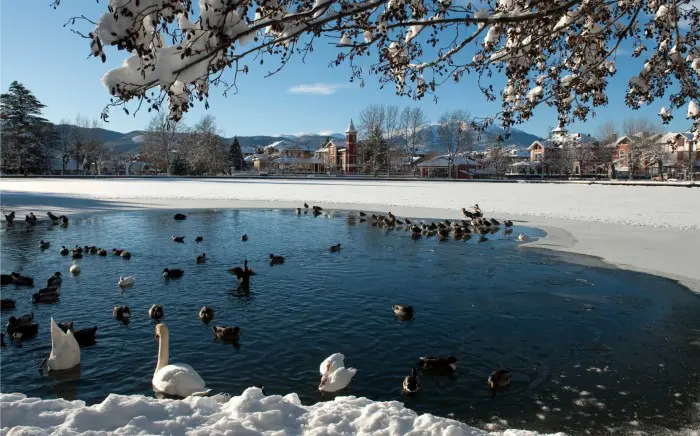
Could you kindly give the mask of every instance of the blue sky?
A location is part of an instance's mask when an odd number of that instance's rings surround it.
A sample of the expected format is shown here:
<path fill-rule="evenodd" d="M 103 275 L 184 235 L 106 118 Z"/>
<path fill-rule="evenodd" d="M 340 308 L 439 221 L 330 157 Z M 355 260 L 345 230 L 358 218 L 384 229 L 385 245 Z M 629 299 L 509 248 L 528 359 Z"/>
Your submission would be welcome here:
<path fill-rule="evenodd" d="M 418 103 L 395 95 L 393 85 L 380 90 L 375 77 L 369 76 L 363 89 L 356 83 L 349 83 L 350 69 L 344 66 L 330 68 L 328 64 L 335 55 L 333 40 L 322 40 L 316 44 L 314 53 L 303 63 L 298 58 L 275 76 L 264 78 L 264 73 L 277 64 L 270 59 L 263 68 L 251 66 L 251 73 L 238 79 L 239 94 L 222 97 L 220 88 L 210 90 L 210 113 L 216 117 L 217 125 L 225 136 L 342 132 L 351 117 L 357 119 L 361 109 L 370 104 L 420 105 L 433 123 L 445 110 L 464 109 L 476 116 L 486 116 L 498 111 L 500 104 L 487 102 L 477 89 L 475 77 L 465 77 L 460 83 L 443 85 L 437 92 L 439 99 L 437 104 L 429 97 Z M 88 41 L 72 33 L 69 26 L 62 27 L 70 17 L 84 14 L 95 21 L 106 8 L 106 2 L 63 0 L 57 10 L 49 6 L 49 0 L 20 0 L 0 2 L 0 86 L 4 92 L 13 80 L 21 81 L 47 106 L 43 114 L 53 122 L 74 118 L 78 114 L 98 119 L 103 108 L 109 101 L 109 95 L 100 81 L 106 70 L 121 65 L 126 53 L 108 49 L 106 65 L 89 56 Z M 663 102 L 656 102 L 650 107 L 633 113 L 623 103 L 627 80 L 639 68 L 639 62 L 624 53 L 618 57 L 618 74 L 609 87 L 609 106 L 598 110 L 596 118 L 570 126 L 572 130 L 593 134 L 601 122 L 611 120 L 619 123 L 626 118 L 643 115 L 655 119 Z M 135 116 L 113 110 L 105 128 L 123 132 L 145 128 L 150 116 L 144 109 Z M 539 135 L 545 135 L 548 129 L 556 125 L 556 112 L 541 106 L 530 121 L 518 128 Z M 200 103 L 186 117 L 185 122 L 195 123 L 206 111 Z M 683 113 L 676 113 L 676 119 L 667 129 L 682 130 L 688 127 Z M 33 17 L 30 28 L 23 17 Z M 82 29 L 90 31 L 90 25 L 83 25 Z"/>

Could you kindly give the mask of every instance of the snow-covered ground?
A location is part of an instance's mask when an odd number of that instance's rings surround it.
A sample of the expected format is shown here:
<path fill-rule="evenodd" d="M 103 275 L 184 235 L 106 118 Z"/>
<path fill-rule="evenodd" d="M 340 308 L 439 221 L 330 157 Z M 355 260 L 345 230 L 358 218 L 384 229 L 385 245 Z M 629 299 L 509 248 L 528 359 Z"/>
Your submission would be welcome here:
<path fill-rule="evenodd" d="M 461 208 L 478 203 L 488 216 L 513 219 L 521 224 L 544 229 L 548 236 L 527 246 L 599 257 L 614 264 L 675 279 L 696 291 L 700 289 L 700 187 L 688 187 L 521 183 L 473 183 L 361 180 L 198 179 L 14 179 L 3 179 L 0 201 L 6 211 L 12 209 L 21 214 L 27 211 L 51 209 L 55 212 L 74 213 L 150 208 L 184 209 L 203 208 L 298 207 L 305 201 L 342 209 L 391 210 L 398 216 L 459 219 Z M 578 262 L 582 258 L 568 258 Z"/>
<path fill-rule="evenodd" d="M 40 217 L 48 210 L 58 213 L 84 213 L 155 208 L 186 210 L 199 208 L 298 207 L 305 202 L 322 205 L 327 209 L 391 210 L 398 216 L 459 219 L 461 208 L 478 203 L 488 216 L 513 219 L 523 225 L 542 228 L 548 232 L 547 237 L 526 245 L 597 256 L 617 264 L 678 279 L 695 290 L 700 289 L 700 188 L 557 184 L 463 183 L 407 181 L 403 182 L 322 180 L 140 179 L 2 179 L 0 198 L 5 214 L 14 209 L 20 216 L 34 210 Z M 420 416 L 396 402 L 375 402 L 362 398 L 346 397 L 308 406 L 300 404 L 297 395 L 263 397 L 258 389 L 252 388 L 229 400 L 220 398 L 191 398 L 183 400 L 156 400 L 148 397 L 111 395 L 100 404 L 88 407 L 79 401 L 29 399 L 20 394 L 0 394 L 1 434 L 73 434 L 85 432 L 96 434 L 128 433 L 157 434 L 359 434 L 421 434 L 466 435 L 485 433 L 455 421 L 426 414 Z M 533 433 L 509 429 L 504 435 L 525 435 Z M 584 260 L 600 264 L 596 259 Z"/>
<path fill-rule="evenodd" d="M 83 401 L 41 400 L 18 394 L 0 394 L 1 432 L 8 435 L 31 434 L 56 434 L 69 435 L 89 432 L 94 435 L 123 434 L 167 434 L 214 435 L 220 434 L 241 435 L 331 435 L 335 434 L 356 435 L 479 435 L 528 436 L 536 433 L 520 430 L 507 430 L 503 432 L 487 433 L 468 426 L 457 421 L 428 414 L 419 415 L 397 402 L 374 402 L 365 398 L 342 397 L 308 406 L 302 405 L 296 394 L 264 396 L 259 388 L 249 388 L 240 395 L 229 399 L 221 395 L 205 398 L 192 397 L 182 400 L 159 400 L 143 396 L 127 396 L 112 394 L 99 404 L 86 407 Z"/>

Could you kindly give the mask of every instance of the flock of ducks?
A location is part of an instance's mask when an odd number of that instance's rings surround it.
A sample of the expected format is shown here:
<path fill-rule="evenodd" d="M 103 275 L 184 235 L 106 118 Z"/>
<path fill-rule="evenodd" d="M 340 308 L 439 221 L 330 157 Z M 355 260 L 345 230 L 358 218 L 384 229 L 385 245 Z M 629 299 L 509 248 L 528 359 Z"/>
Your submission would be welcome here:
<path fill-rule="evenodd" d="M 469 239 L 473 233 L 484 239 L 486 234 L 499 232 L 501 223 L 494 218 L 486 219 L 477 204 L 472 211 L 462 208 L 464 220 L 452 222 L 447 220 L 436 223 L 414 223 L 407 219 L 399 219 L 390 212 L 385 216 L 358 212 L 360 222 L 368 221 L 373 226 L 398 229 L 404 226 L 410 232 L 413 239 L 437 235 L 439 240 L 445 240 L 450 234 L 456 239 Z M 155 339 L 159 341 L 158 360 L 151 384 L 157 392 L 183 397 L 207 395 L 210 391 L 201 377 L 191 366 L 184 364 L 169 364 L 169 331 L 167 325 L 161 322 L 165 315 L 164 307 L 154 303 L 148 310 L 148 316 L 157 322 Z M 55 323 L 52 317 L 51 322 L 52 352 L 46 362 L 49 370 L 68 370 L 80 364 L 80 347 L 94 345 L 97 327 L 76 330 L 73 322 Z M 336 392 L 347 387 L 357 372 L 356 368 L 345 368 L 343 354 L 335 353 L 324 360 L 320 366 L 321 381 L 317 389 L 323 392 Z M 38 326 L 32 313 L 16 317 L 11 315 L 6 328 L 7 334 L 15 341 L 38 334 Z M 421 370 L 442 373 L 453 373 L 457 367 L 457 358 L 453 356 L 431 356 L 419 358 L 416 364 Z M 62 277 L 61 272 L 56 272 L 47 279 L 46 286 L 32 295 L 32 303 L 53 303 L 59 300 Z M 71 250 L 64 246 L 58 251 L 61 256 L 72 256 L 73 261 L 69 270 L 72 275 L 80 275 L 80 268 L 76 260 L 87 254 L 106 256 L 107 250 L 94 246 L 76 246 Z M 222 326 L 212 325 L 212 329 L 215 339 L 236 344 L 242 331 L 238 326 Z M 417 368 L 413 368 L 403 381 L 402 388 L 405 395 L 415 395 L 423 389 Z M 510 370 L 497 369 L 488 377 L 487 384 L 491 392 L 510 384 Z M 235 276 L 240 286 L 247 286 L 255 273 L 244 259 L 243 267 L 238 266 L 228 269 L 229 273 Z M 34 286 L 34 279 L 12 271 L 12 274 L 2 274 L 2 285 Z M 413 319 L 414 309 L 411 305 L 392 305 L 393 315 L 402 320 Z M 129 306 L 113 306 L 113 317 L 119 321 L 128 322 L 132 315 Z M 215 310 L 208 306 L 203 306 L 198 314 L 201 321 L 207 323 L 214 319 Z M 176 279 L 184 276 L 184 269 L 164 268 L 162 275 L 165 279 Z M 117 284 L 122 290 L 135 284 L 135 276 L 120 276 Z M 52 224 L 68 225 L 69 219 L 63 215 L 59 217 L 48 211 Z M 284 264 L 285 257 L 269 253 L 268 260 L 270 265 Z M 323 214 L 323 207 L 304 204 L 304 214 L 310 209 L 315 216 Z M 131 255 L 127 250 L 114 248 L 112 254 L 123 259 L 130 259 Z M 15 300 L 2 299 L 2 310 L 15 309 Z M 504 234 L 512 234 L 512 221 L 504 220 L 503 225 L 505 229 Z M 36 217 L 31 212 L 25 220 L 32 225 L 36 224 Z M 41 240 L 39 249 L 44 250 L 50 249 L 50 242 Z M 11 212 L 6 218 L 8 225 L 13 225 L 15 213 Z M 206 253 L 196 257 L 196 264 L 206 262 Z M 185 236 L 173 236 L 172 242 L 184 243 Z M 177 222 L 187 219 L 186 215 L 179 213 L 173 217 Z M 331 252 L 341 251 L 340 243 L 329 246 Z M 198 243 L 204 239 L 198 235 L 194 240 Z M 245 233 L 240 240 L 247 241 L 249 237 Z M 297 214 L 302 214 L 302 208 L 297 208 Z M 517 239 L 526 240 L 522 233 Z M 6 334 L 2 333 L 2 347 Z"/>

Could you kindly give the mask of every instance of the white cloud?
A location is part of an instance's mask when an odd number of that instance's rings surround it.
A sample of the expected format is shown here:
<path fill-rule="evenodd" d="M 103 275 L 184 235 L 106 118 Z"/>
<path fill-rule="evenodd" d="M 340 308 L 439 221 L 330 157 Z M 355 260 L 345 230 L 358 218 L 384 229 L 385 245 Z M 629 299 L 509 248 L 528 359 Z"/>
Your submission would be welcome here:
<path fill-rule="evenodd" d="M 345 83 L 317 83 L 313 84 L 304 84 L 296 85 L 286 90 L 290 93 L 301 94 L 326 95 L 332 95 L 336 93 L 338 89 L 346 88 L 348 85 Z"/>
<path fill-rule="evenodd" d="M 322 136 L 327 136 L 332 134 L 335 133 L 334 131 L 330 130 L 323 130 L 318 133 L 318 134 Z"/>

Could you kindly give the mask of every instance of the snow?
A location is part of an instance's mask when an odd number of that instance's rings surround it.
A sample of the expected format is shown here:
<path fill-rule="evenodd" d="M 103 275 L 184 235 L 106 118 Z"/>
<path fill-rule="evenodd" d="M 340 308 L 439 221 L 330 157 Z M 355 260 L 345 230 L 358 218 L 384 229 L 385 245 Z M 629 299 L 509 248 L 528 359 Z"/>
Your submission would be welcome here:
<path fill-rule="evenodd" d="M 307 201 L 329 208 L 385 211 L 389 208 L 398 216 L 456 219 L 461 218 L 460 209 L 478 202 L 488 216 L 516 220 L 520 225 L 541 228 L 548 233 L 547 237 L 529 244 L 557 251 L 595 256 L 617 265 L 676 279 L 700 292 L 700 270 L 697 266 L 697 248 L 700 244 L 700 190 L 696 187 L 674 187 L 661 183 L 652 183 L 648 186 L 632 186 L 623 181 L 617 184 L 563 183 L 510 183 L 454 182 L 410 180 L 400 181 L 332 179 L 317 180 L 301 179 L 214 179 L 159 179 L 89 179 L 13 178 L 3 177 L 1 200 L 4 211 L 14 210 L 19 214 L 50 208 L 57 214 L 67 213 L 146 209 L 257 208 L 295 208 Z"/>
<path fill-rule="evenodd" d="M 130 396 L 111 394 L 101 403 L 90 406 L 79 400 L 71 401 L 60 399 L 41 400 L 20 394 L 0 394 L 0 409 L 2 413 L 2 434 L 57 434 L 70 435 L 90 432 L 95 435 L 120 434 L 178 434 L 211 435 L 225 434 L 270 435 L 286 434 L 291 435 L 351 434 L 376 435 L 414 435 L 437 434 L 453 436 L 465 435 L 482 435 L 525 436 L 537 433 L 517 430 L 489 433 L 470 427 L 457 421 L 428 414 L 419 415 L 399 402 L 374 402 L 366 398 L 342 397 L 308 406 L 302 404 L 296 394 L 265 396 L 259 388 L 248 388 L 239 396 L 229 398 L 224 395 L 202 398 L 192 397 L 181 400 L 161 400 L 139 395 Z"/>
<path fill-rule="evenodd" d="M 700 118 L 700 109 L 694 101 L 690 101 L 688 108 L 687 114 L 687 118 L 692 119 Z"/>

